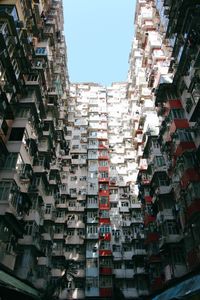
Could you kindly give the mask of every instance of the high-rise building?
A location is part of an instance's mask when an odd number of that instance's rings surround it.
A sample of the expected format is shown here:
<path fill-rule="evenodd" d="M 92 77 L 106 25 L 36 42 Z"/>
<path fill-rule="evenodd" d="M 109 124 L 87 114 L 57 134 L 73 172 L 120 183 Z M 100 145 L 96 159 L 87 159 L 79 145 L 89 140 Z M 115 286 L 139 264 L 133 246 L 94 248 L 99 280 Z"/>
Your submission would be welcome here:
<path fill-rule="evenodd" d="M 21 299 L 147 299 L 161 300 L 178 299 L 199 299 L 200 238 L 199 233 L 200 166 L 199 149 L 200 141 L 199 118 L 199 28 L 200 1 L 137 0 L 135 16 L 135 35 L 132 42 L 129 64 L 128 78 L 126 82 L 115 82 L 108 88 L 92 82 L 70 83 L 67 68 L 67 57 L 65 40 L 63 32 L 63 15 L 62 0 L 0 0 L 0 297 L 4 300 L 12 299 L 17 296 Z"/>
<path fill-rule="evenodd" d="M 147 127 L 143 131 L 142 154 L 137 156 L 139 164 L 139 171 L 137 180 L 139 192 L 138 197 L 142 205 L 144 219 L 145 241 L 147 254 L 145 264 L 148 275 L 150 299 L 199 299 L 199 293 L 198 283 L 199 277 L 199 219 L 199 211 L 198 206 L 200 194 L 199 149 L 200 136 L 199 125 L 199 99 L 198 95 L 199 69 L 199 14 L 200 10 L 199 1 L 142 1 L 138 0 L 136 10 L 136 18 L 135 37 L 130 58 L 131 67 L 129 73 L 130 84 L 132 97 L 135 97 L 141 109 L 138 122 L 146 123 L 150 119 Z M 154 116 L 150 116 L 148 107 L 151 102 Z"/>

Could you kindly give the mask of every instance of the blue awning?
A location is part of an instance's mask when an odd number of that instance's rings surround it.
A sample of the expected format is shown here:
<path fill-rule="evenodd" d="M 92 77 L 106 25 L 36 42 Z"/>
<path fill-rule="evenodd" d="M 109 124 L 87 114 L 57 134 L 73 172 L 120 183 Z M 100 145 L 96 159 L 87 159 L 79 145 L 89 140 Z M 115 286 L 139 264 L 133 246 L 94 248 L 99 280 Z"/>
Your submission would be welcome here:
<path fill-rule="evenodd" d="M 186 299 L 187 296 L 196 294 L 199 292 L 200 294 L 200 275 L 196 275 L 189 279 L 185 280 L 182 282 L 173 287 L 172 287 L 158 295 L 151 299 L 154 300 L 159 300 L 182 299 Z"/>

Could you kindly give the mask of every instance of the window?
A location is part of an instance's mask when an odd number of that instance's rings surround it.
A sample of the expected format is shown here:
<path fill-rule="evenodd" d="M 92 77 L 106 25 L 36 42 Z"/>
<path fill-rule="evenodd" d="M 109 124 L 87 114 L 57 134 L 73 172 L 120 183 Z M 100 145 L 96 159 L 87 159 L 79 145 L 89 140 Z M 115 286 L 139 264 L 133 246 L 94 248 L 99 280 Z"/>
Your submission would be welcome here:
<path fill-rule="evenodd" d="M 177 130 L 178 138 L 179 136 L 180 141 L 186 141 L 190 142 L 193 141 L 191 133 L 187 132 L 184 130 Z"/>
<path fill-rule="evenodd" d="M 107 156 L 108 156 L 108 151 L 106 150 L 101 150 L 103 151 L 99 151 L 99 155 L 100 157 Z"/>
<path fill-rule="evenodd" d="M 86 285 L 87 289 L 93 288 L 97 288 L 98 286 L 98 278 L 94 277 L 87 277 L 86 280 Z"/>
<path fill-rule="evenodd" d="M 172 222 L 168 221 L 166 225 L 167 226 L 167 230 L 168 234 L 178 234 L 179 232 L 177 225 L 175 222 Z"/>
<path fill-rule="evenodd" d="M 109 186 L 109 185 L 105 183 L 101 183 L 99 186 L 99 189 L 102 190 L 108 190 Z"/>
<path fill-rule="evenodd" d="M 108 172 L 100 172 L 100 178 L 108 178 Z"/>
<path fill-rule="evenodd" d="M 100 210 L 99 214 L 100 218 L 109 218 L 109 210 Z"/>
<path fill-rule="evenodd" d="M 51 214 L 52 205 L 50 204 L 46 204 L 45 209 L 45 214 Z"/>
<path fill-rule="evenodd" d="M 34 223 L 31 221 L 27 222 L 26 221 L 25 228 L 25 234 L 28 235 L 33 235 L 34 231 Z"/>
<path fill-rule="evenodd" d="M 56 212 L 57 218 L 61 218 L 65 217 L 65 211 L 58 211 Z"/>
<path fill-rule="evenodd" d="M 89 204 L 97 204 L 97 197 L 95 196 L 88 196 L 88 201 L 87 199 L 88 203 Z"/>
<path fill-rule="evenodd" d="M 24 133 L 25 128 L 12 128 L 9 139 L 11 141 L 22 141 Z"/>
<path fill-rule="evenodd" d="M 200 96 L 200 84 L 196 82 L 194 85 L 192 92 L 192 97 L 195 104 L 197 104 L 199 100 Z"/>
<path fill-rule="evenodd" d="M 118 189 L 110 189 L 109 192 L 109 194 L 118 194 Z"/>
<path fill-rule="evenodd" d="M 185 117 L 184 112 L 184 110 L 182 109 L 172 109 L 169 114 L 170 119 L 183 119 Z"/>
<path fill-rule="evenodd" d="M 6 157 L 3 168 L 6 169 L 15 169 L 16 167 L 16 166 L 18 155 L 17 153 L 11 153 Z"/>
<path fill-rule="evenodd" d="M 161 167 L 165 165 L 165 160 L 163 156 L 157 156 L 155 157 L 156 165 L 160 167 Z"/>
<path fill-rule="evenodd" d="M 100 160 L 99 162 L 99 166 L 104 167 L 108 166 L 108 161 L 106 160 Z"/>
<path fill-rule="evenodd" d="M 128 207 L 129 205 L 129 203 L 127 202 L 121 202 L 121 207 Z"/>
<path fill-rule="evenodd" d="M 100 199 L 100 204 L 105 205 L 109 204 L 108 203 L 108 199 L 109 200 L 107 196 L 101 196 Z"/>
<path fill-rule="evenodd" d="M 9 199 L 9 197 L 12 187 L 12 182 L 5 181 L 1 181 L 0 184 L 0 201 L 5 201 Z"/>
<path fill-rule="evenodd" d="M 104 225 L 99 228 L 100 233 L 104 234 L 105 233 L 110 233 L 111 231 L 110 225 Z"/>
<path fill-rule="evenodd" d="M 72 148 L 73 150 L 78 149 L 79 149 L 79 145 L 73 145 Z"/>
<path fill-rule="evenodd" d="M 109 241 L 103 241 L 103 239 L 100 243 L 100 249 L 103 250 L 111 250 L 111 245 Z"/>
<path fill-rule="evenodd" d="M 90 234 L 97 234 L 98 230 L 97 226 L 87 226 L 87 233 Z"/>
<path fill-rule="evenodd" d="M 97 259 L 87 259 L 86 264 L 86 268 L 96 268 L 98 266 Z"/>
<path fill-rule="evenodd" d="M 109 258 L 104 258 L 100 260 L 100 266 L 103 267 L 112 267 L 112 260 Z"/>
<path fill-rule="evenodd" d="M 106 276 L 104 277 L 100 277 L 100 287 L 106 288 L 111 287 L 112 287 L 112 277 Z"/>
<path fill-rule="evenodd" d="M 173 248 L 172 254 L 174 258 L 174 263 L 177 264 L 183 264 L 184 262 L 184 257 L 182 249 L 178 248 L 180 249 Z"/>
<path fill-rule="evenodd" d="M 37 49 L 36 47 L 35 54 L 38 55 L 47 55 L 47 52 L 45 47 L 38 47 Z"/>
<path fill-rule="evenodd" d="M 120 261 L 115 261 L 114 264 L 114 269 L 121 269 L 122 267 L 122 262 Z"/>

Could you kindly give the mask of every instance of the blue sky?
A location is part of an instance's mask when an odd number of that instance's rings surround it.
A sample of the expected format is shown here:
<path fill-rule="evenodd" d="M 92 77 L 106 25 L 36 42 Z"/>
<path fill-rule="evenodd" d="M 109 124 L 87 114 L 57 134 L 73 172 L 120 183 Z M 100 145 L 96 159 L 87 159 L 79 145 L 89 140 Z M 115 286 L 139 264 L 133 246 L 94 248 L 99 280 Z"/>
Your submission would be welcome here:
<path fill-rule="evenodd" d="M 63 0 L 64 7 L 65 33 L 68 51 L 68 65 L 70 80 L 72 82 L 96 82 L 107 86 L 116 81 L 123 81 L 127 79 L 128 67 L 128 60 L 133 34 L 133 24 L 134 18 L 135 0 Z"/>

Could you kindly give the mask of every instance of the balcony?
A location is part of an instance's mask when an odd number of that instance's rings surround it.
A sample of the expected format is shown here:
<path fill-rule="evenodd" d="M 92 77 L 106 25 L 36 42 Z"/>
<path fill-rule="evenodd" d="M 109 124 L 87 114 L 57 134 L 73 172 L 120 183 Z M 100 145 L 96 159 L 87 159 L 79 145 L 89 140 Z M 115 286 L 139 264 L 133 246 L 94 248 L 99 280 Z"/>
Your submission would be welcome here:
<path fill-rule="evenodd" d="M 156 217 L 152 215 L 145 214 L 144 221 L 144 225 L 147 226 L 151 223 L 152 223 L 156 221 Z"/>
<path fill-rule="evenodd" d="M 167 234 L 167 235 L 160 238 L 159 244 L 159 248 L 161 248 L 167 245 L 168 244 L 178 243 L 180 242 L 182 238 L 181 234 Z"/>
<path fill-rule="evenodd" d="M 100 297 L 105 298 L 111 298 L 112 296 L 113 291 L 112 287 L 108 288 L 100 288 L 99 293 L 100 293 Z"/>
<path fill-rule="evenodd" d="M 84 205 L 80 205 L 70 206 L 68 204 L 68 211 L 71 212 L 84 212 L 85 208 L 85 206 Z"/>
<path fill-rule="evenodd" d="M 41 249 L 41 243 L 42 239 L 38 234 L 38 238 L 37 236 L 24 235 L 23 238 L 19 239 L 18 242 L 21 245 L 25 245 L 34 246 L 39 252 Z"/>
<path fill-rule="evenodd" d="M 3 244 L 1 241 L 0 257 L 0 263 L 10 269 L 10 270 L 14 270 L 16 259 L 16 255 L 15 253 L 11 251 L 12 252 L 8 252 L 6 249 L 6 244 Z"/>
<path fill-rule="evenodd" d="M 65 244 L 68 245 L 66 244 L 70 244 L 77 245 L 75 244 L 82 245 L 84 242 L 85 237 L 84 235 L 78 236 L 79 235 L 74 235 L 72 236 L 67 236 L 65 239 Z"/>
<path fill-rule="evenodd" d="M 64 251 L 64 255 L 66 260 L 82 261 L 86 260 L 85 259 L 84 250 L 83 252 L 79 252 L 79 249 L 77 252 L 77 249 L 75 247 L 73 251 Z M 76 245 L 74 246 L 76 247 Z"/>
<path fill-rule="evenodd" d="M 166 186 L 162 185 L 160 186 L 155 190 L 155 194 L 158 195 L 169 194 L 172 190 L 172 186 L 171 185 L 167 186 L 166 184 Z"/>
<path fill-rule="evenodd" d="M 86 236 L 87 239 L 98 239 L 99 235 L 98 237 L 98 232 L 94 233 L 87 233 Z"/>
<path fill-rule="evenodd" d="M 159 234 L 157 232 L 153 233 L 149 233 L 151 232 L 147 233 L 146 240 L 145 239 L 145 244 L 148 244 L 159 240 Z"/>
<path fill-rule="evenodd" d="M 168 220 L 175 220 L 175 216 L 172 210 L 173 209 L 163 209 L 162 211 L 158 212 L 156 219 L 156 220 L 158 223 L 162 223 Z"/>
<path fill-rule="evenodd" d="M 174 119 L 171 124 L 169 128 L 169 132 L 171 136 L 177 129 L 185 129 L 189 127 L 189 123 L 187 119 Z"/>
<path fill-rule="evenodd" d="M 99 256 L 103 256 L 101 257 L 108 256 L 112 256 L 112 251 L 109 249 L 100 249 L 99 252 Z"/>
<path fill-rule="evenodd" d="M 187 210 L 187 214 L 188 220 L 189 220 L 195 216 L 198 216 L 200 212 L 200 196 L 197 196 L 197 198 L 192 200 L 194 201 L 189 205 L 188 204 Z"/>
<path fill-rule="evenodd" d="M 75 220 L 69 220 L 65 223 L 67 224 L 67 228 L 85 228 L 85 223 L 84 225 L 83 221 L 77 220 L 79 221 Z"/>
<path fill-rule="evenodd" d="M 36 263 L 40 266 L 48 266 L 46 267 L 50 266 L 50 262 L 48 257 L 38 257 L 38 262 Z"/>
<path fill-rule="evenodd" d="M 183 174 L 180 181 L 181 183 L 181 187 L 184 189 L 186 189 L 189 183 L 192 182 L 200 182 L 200 174 L 199 170 L 198 170 L 194 168 L 190 167 L 191 168 L 186 169 Z"/>
<path fill-rule="evenodd" d="M 99 274 L 102 275 L 112 275 L 112 268 L 110 267 L 106 267 L 100 266 L 99 270 Z"/>

